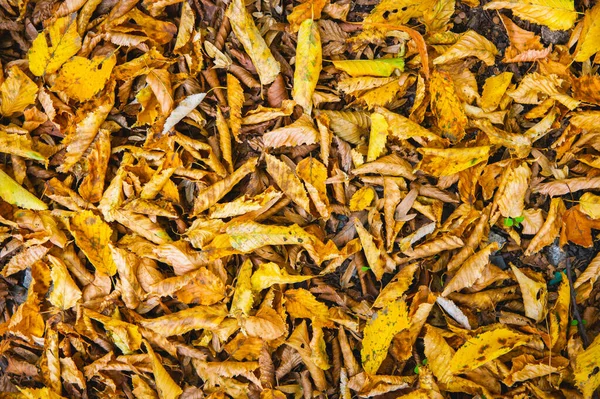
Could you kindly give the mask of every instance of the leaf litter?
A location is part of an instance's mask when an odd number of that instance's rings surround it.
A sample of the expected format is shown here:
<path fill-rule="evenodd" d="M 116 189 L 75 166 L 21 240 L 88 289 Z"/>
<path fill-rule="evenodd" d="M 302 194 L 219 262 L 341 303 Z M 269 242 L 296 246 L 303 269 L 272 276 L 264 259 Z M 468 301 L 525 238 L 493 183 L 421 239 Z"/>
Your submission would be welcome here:
<path fill-rule="evenodd" d="M 592 1 L 543 0 L 422 0 L 263 2 L 174 0 L 9 0 L 0 2 L 0 316 L 0 398 L 348 398 L 355 397 L 458 398 L 594 398 L 600 386 L 600 239 L 600 74 L 600 4 Z"/>

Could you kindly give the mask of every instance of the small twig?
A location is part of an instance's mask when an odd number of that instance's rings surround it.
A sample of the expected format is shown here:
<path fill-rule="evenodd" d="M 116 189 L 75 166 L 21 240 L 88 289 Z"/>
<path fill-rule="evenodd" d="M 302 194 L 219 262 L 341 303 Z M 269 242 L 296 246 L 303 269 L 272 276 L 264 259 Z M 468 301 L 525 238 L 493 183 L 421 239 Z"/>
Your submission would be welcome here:
<path fill-rule="evenodd" d="M 581 337 L 584 349 L 590 345 L 590 341 L 588 337 L 577 305 L 576 298 L 576 293 L 573 285 L 573 281 L 571 264 L 570 259 L 566 258 L 566 272 L 569 284 L 571 300 L 572 308 L 572 313 L 574 318 L 578 323 L 577 325 L 580 336 Z"/>

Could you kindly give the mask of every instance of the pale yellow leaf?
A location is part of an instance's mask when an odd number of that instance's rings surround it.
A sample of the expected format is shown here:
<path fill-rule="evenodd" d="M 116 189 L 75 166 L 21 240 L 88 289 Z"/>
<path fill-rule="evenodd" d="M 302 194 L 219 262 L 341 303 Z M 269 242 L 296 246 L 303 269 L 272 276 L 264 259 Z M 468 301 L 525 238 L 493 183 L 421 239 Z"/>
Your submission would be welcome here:
<path fill-rule="evenodd" d="M 162 360 L 158 358 L 151 346 L 147 341 L 144 341 L 149 356 L 151 360 L 152 369 L 159 398 L 162 399 L 177 399 L 184 391 L 179 387 L 166 370 L 163 365 Z"/>
<path fill-rule="evenodd" d="M 46 204 L 24 188 L 2 170 L 0 168 L 0 198 L 9 203 L 23 208 L 38 210 L 44 210 L 48 209 Z"/>
<path fill-rule="evenodd" d="M 510 265 L 512 270 L 519 284 L 521 290 L 526 316 L 533 319 L 537 322 L 541 322 L 544 318 L 547 312 L 548 291 L 545 279 L 538 274 L 535 275 L 536 279 L 532 278 L 524 273 L 518 268 L 511 264 Z"/>
<path fill-rule="evenodd" d="M 293 201 L 310 214 L 310 204 L 308 196 L 300 179 L 295 175 L 294 170 L 289 167 L 286 163 L 269 154 L 265 154 L 265 158 L 267 166 L 267 171 L 282 191 Z"/>
<path fill-rule="evenodd" d="M 206 306 L 201 305 L 176 312 L 153 319 L 148 319 L 140 321 L 141 326 L 148 328 L 165 337 L 184 334 L 189 331 L 207 329 L 211 330 L 217 329 L 228 314 L 226 307 L 218 305 Z"/>
<path fill-rule="evenodd" d="M 448 63 L 461 59 L 469 57 L 476 57 L 485 63 L 486 65 L 491 66 L 495 64 L 495 57 L 498 53 L 496 46 L 486 38 L 471 30 L 469 30 L 461 36 L 457 42 L 451 46 L 448 50 L 438 57 L 433 60 L 433 65 Z"/>
<path fill-rule="evenodd" d="M 247 316 L 252 308 L 254 299 L 252 289 L 253 288 L 250 280 L 252 273 L 252 262 L 248 257 L 241 266 L 237 276 L 237 280 L 233 297 L 230 309 L 230 314 L 234 316 L 244 315 Z"/>
<path fill-rule="evenodd" d="M 239 138 L 242 122 L 242 109 L 245 99 L 243 89 L 238 79 L 228 72 L 227 77 L 227 100 L 230 108 L 229 121 L 230 128 L 235 139 L 239 142 Z"/>
<path fill-rule="evenodd" d="M 367 262 L 379 282 L 385 272 L 385 262 L 381 255 L 382 255 L 382 251 L 375 239 L 364 227 L 358 218 L 354 218 L 354 225 L 360 239 Z"/>
<path fill-rule="evenodd" d="M 495 197 L 495 201 L 502 216 L 513 218 L 523 216 L 525 195 L 530 183 L 531 175 L 531 171 L 526 162 L 522 162 L 517 168 L 509 168 L 504 172 L 503 177 Z"/>
<path fill-rule="evenodd" d="M 566 209 L 563 200 L 560 198 L 552 198 L 549 211 L 546 219 L 538 232 L 530 242 L 529 245 L 525 251 L 525 257 L 538 252 L 544 247 L 553 243 L 559 233 L 562 226 L 562 216 Z"/>
<path fill-rule="evenodd" d="M 48 255 L 48 259 L 52 265 L 50 274 L 53 282 L 53 289 L 49 297 L 49 301 L 55 306 L 63 310 L 69 309 L 75 306 L 82 296 L 82 292 L 71 277 L 65 264 L 62 260 L 52 255 Z"/>
<path fill-rule="evenodd" d="M 312 144 L 316 143 L 319 135 L 308 115 L 304 114 L 301 117 L 289 125 L 281 127 L 266 133 L 263 136 L 263 143 L 265 147 L 272 148 L 276 148 L 285 146 L 292 147 L 307 144 Z"/>

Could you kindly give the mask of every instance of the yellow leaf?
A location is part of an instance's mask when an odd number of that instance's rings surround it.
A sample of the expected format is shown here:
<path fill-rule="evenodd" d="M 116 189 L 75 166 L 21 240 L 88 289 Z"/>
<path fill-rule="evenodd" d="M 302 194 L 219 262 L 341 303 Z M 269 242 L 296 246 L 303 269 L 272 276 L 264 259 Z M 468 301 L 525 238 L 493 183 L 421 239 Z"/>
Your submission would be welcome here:
<path fill-rule="evenodd" d="M 78 111 L 75 124 L 69 127 L 66 137 L 63 141 L 63 145 L 66 146 L 66 154 L 63 163 L 57 168 L 61 172 L 69 172 L 74 165 L 81 159 L 96 137 L 101 126 L 109 114 L 113 107 L 115 98 L 114 91 L 109 88 L 108 93 L 87 104 Z"/>
<path fill-rule="evenodd" d="M 58 394 L 47 387 L 37 389 L 33 388 L 25 388 L 17 387 L 24 398 L 29 399 L 64 399 L 64 397 Z"/>
<path fill-rule="evenodd" d="M 504 382 L 506 385 L 511 386 L 518 382 L 529 380 L 535 378 L 546 376 L 553 373 L 559 373 L 569 365 L 569 361 L 565 358 L 558 356 L 547 357 L 542 359 L 537 360 L 531 355 L 527 354 L 523 354 L 512 359 L 512 367 L 509 375 L 505 377 Z"/>
<path fill-rule="evenodd" d="M 283 194 L 270 186 L 267 190 L 253 197 L 245 195 L 237 198 L 233 201 L 225 203 L 218 203 L 210 209 L 209 217 L 214 219 L 217 218 L 222 219 L 246 214 L 255 211 L 259 211 L 268 207 L 281 198 Z"/>
<path fill-rule="evenodd" d="M 206 188 L 198 193 L 195 199 L 193 211 L 193 215 L 197 215 L 214 205 L 222 198 L 238 183 L 247 175 L 256 169 L 257 158 L 250 158 L 241 166 L 231 174 L 225 178 Z"/>
<path fill-rule="evenodd" d="M 248 253 L 267 245 L 300 245 L 305 248 L 313 260 L 319 264 L 325 260 L 329 260 L 338 256 L 338 251 L 334 244 L 330 241 L 326 244 L 297 225 L 285 226 L 264 225 L 254 222 L 244 222 L 230 225 L 226 230 L 226 236 L 229 240 L 233 248 L 244 253 Z M 212 243 L 204 249 L 211 249 L 213 245 Z"/>
<path fill-rule="evenodd" d="M 496 109 L 509 86 L 513 76 L 513 72 L 504 72 L 500 74 L 490 77 L 486 80 L 484 85 L 480 104 L 483 110 L 490 113 Z"/>
<path fill-rule="evenodd" d="M 448 63 L 461 59 L 469 57 L 476 57 L 485 63 L 486 65 L 491 66 L 495 64 L 495 56 L 499 53 L 495 45 L 484 37 L 473 31 L 469 30 L 459 38 L 460 39 L 441 55 L 433 60 L 433 65 Z"/>
<path fill-rule="evenodd" d="M 271 262 L 261 264 L 256 272 L 253 273 L 251 279 L 252 291 L 259 292 L 276 284 L 293 284 L 311 279 L 314 276 L 291 275 L 285 270 L 275 263 Z"/>
<path fill-rule="evenodd" d="M 519 284 L 521 290 L 526 316 L 533 319 L 537 322 L 541 322 L 545 318 L 547 311 L 548 292 L 546 282 L 540 275 L 535 275 L 536 279 L 534 279 L 524 273 L 518 268 L 511 264 L 509 264 Z"/>
<path fill-rule="evenodd" d="M 457 148 L 442 149 L 436 148 L 419 148 L 417 151 L 423 155 L 423 158 L 417 166 L 417 168 L 435 176 L 449 176 L 488 160 L 489 154 L 490 146 L 481 146 L 479 147 Z"/>
<path fill-rule="evenodd" d="M 391 135 L 399 140 L 406 140 L 413 137 L 422 137 L 429 141 L 442 141 L 443 139 L 415 122 L 397 113 L 392 112 L 382 107 L 377 107 L 376 109 L 379 114 L 384 115 L 389 126 L 388 131 Z"/>
<path fill-rule="evenodd" d="M 600 385 L 600 377 L 598 361 L 600 357 L 600 335 L 597 335 L 591 345 L 586 349 L 578 354 L 574 360 L 574 366 L 573 375 L 578 387 L 583 394 L 584 399 L 588 399 L 592 398 L 593 394 Z"/>
<path fill-rule="evenodd" d="M 388 130 L 389 128 L 387 120 L 384 116 L 378 113 L 373 113 L 371 116 L 371 126 L 367 158 L 367 163 L 375 160 L 385 153 L 385 148 L 387 141 Z"/>
<path fill-rule="evenodd" d="M 296 166 L 296 173 L 304 182 L 308 194 L 320 215 L 324 218 L 328 218 L 330 214 L 330 205 L 327 192 L 326 182 L 328 175 L 327 167 L 313 157 L 302 159 Z"/>
<path fill-rule="evenodd" d="M 142 337 L 138 326 L 123 321 L 114 317 L 109 317 L 87 308 L 83 308 L 84 317 L 88 317 L 102 323 L 109 337 L 124 354 L 130 354 L 140 349 L 142 342 Z"/>
<path fill-rule="evenodd" d="M 252 261 L 248 258 L 243 263 L 240 268 L 230 309 L 230 314 L 234 316 L 243 315 L 247 316 L 252 308 L 254 299 L 253 296 L 253 287 L 250 280 L 252 273 Z"/>
<path fill-rule="evenodd" d="M 173 49 L 175 53 L 187 44 L 191 38 L 194 30 L 195 23 L 195 19 L 194 12 L 191 7 L 189 3 L 183 2 L 181 9 L 181 16 L 175 45 Z"/>
<path fill-rule="evenodd" d="M 600 219 L 600 196 L 594 194 L 589 192 L 585 192 L 580 198 L 579 202 L 580 206 L 580 210 L 592 219 Z"/>
<path fill-rule="evenodd" d="M 293 33 L 301 29 L 301 25 L 305 20 L 309 19 L 318 20 L 321 16 L 321 12 L 328 2 L 328 0 L 307 0 L 296 6 L 294 8 L 291 13 L 287 17 L 287 19 L 290 24 L 290 28 Z"/>
<path fill-rule="evenodd" d="M 529 187 L 532 172 L 525 161 L 515 168 L 509 168 L 505 170 L 503 177 L 495 197 L 495 201 L 498 205 L 498 209 L 503 217 L 509 217 L 513 218 L 522 216 L 524 209 L 524 203 L 526 192 Z"/>
<path fill-rule="evenodd" d="M 567 30 L 571 29 L 577 18 L 573 0 L 501 0 L 488 3 L 484 6 L 484 10 L 493 9 L 502 9 L 504 8 L 512 10 L 515 15 L 522 19 L 538 24 L 544 25 L 553 30 Z"/>
<path fill-rule="evenodd" d="M 156 386 L 158 393 L 159 399 L 177 399 L 184 391 L 178 386 L 164 367 L 161 360 L 156 355 L 148 342 L 144 341 L 147 350 L 150 358 Z"/>
<path fill-rule="evenodd" d="M 264 134 L 263 137 L 263 143 L 265 147 L 272 148 L 276 148 L 285 146 L 292 147 L 307 144 L 313 144 L 317 142 L 318 134 L 309 116 L 304 113 L 301 117 L 289 125 L 278 128 Z"/>
<path fill-rule="evenodd" d="M 449 383 L 453 378 L 453 374 L 450 370 L 449 366 L 455 353 L 451 346 L 446 342 L 444 338 L 436 328 L 431 326 L 427 326 L 424 339 L 424 352 L 428 360 L 428 365 L 434 375 L 440 383 Z"/>
<path fill-rule="evenodd" d="M 352 77 L 365 76 L 388 77 L 397 69 L 403 72 L 404 68 L 404 58 L 388 58 L 386 59 L 362 60 L 346 60 L 332 61 L 335 67 L 347 73 Z"/>
<path fill-rule="evenodd" d="M 458 291 L 464 288 L 471 287 L 481 276 L 486 266 L 490 263 L 489 258 L 490 254 L 500 248 L 496 242 L 492 242 L 483 249 L 470 257 L 466 260 L 447 284 L 442 293 L 442 296 L 446 296 L 454 291 Z"/>
<path fill-rule="evenodd" d="M 561 272 L 562 281 L 559 286 L 557 300 L 548 315 L 550 320 L 550 344 L 549 346 L 553 353 L 559 353 L 563 350 L 567 343 L 567 337 L 569 326 L 569 315 L 571 298 L 570 297 L 570 284 L 565 274 Z"/>
<path fill-rule="evenodd" d="M 63 18 L 59 18 L 45 31 L 39 34 L 34 40 L 28 54 L 29 64 L 29 68 L 35 76 L 41 76 L 45 74 L 51 74 L 55 72 L 68 60 L 78 52 L 81 47 L 81 38 L 77 31 L 76 15 L 72 15 Z M 49 35 L 51 46 L 50 46 L 46 37 L 46 32 Z"/>
<path fill-rule="evenodd" d="M 380 308 L 402 297 L 402 296 L 408 289 L 412 283 L 415 276 L 416 276 L 416 272 L 419 267 L 419 263 L 415 262 L 404 267 L 395 275 L 391 282 L 386 285 L 380 292 L 372 307 Z"/>
<path fill-rule="evenodd" d="M 368 320 L 364 329 L 361 353 L 362 364 L 365 371 L 370 374 L 376 374 L 382 362 L 387 356 L 391 342 L 395 335 L 409 327 L 408 309 L 404 300 L 400 299 L 389 304 L 384 308 L 374 313 L 372 317 Z"/>
<path fill-rule="evenodd" d="M 498 328 L 481 333 L 470 339 L 458 349 L 449 364 L 450 372 L 458 374 L 475 369 L 513 350 L 515 348 L 527 344 L 530 338 L 529 336 L 518 333 L 506 327 L 498 327 Z"/>
<path fill-rule="evenodd" d="M 23 72 L 15 65 L 8 70 L 8 77 L 4 81 L 0 87 L 1 96 L 0 113 L 4 116 L 9 117 L 16 113 L 21 114 L 27 106 L 35 103 L 38 90 L 38 86 Z"/>
<path fill-rule="evenodd" d="M 165 69 L 152 69 L 146 77 L 146 81 L 154 93 L 160 105 L 163 114 L 170 114 L 173 108 L 174 102 L 173 95 L 173 91 L 171 83 L 171 74 Z"/>
<path fill-rule="evenodd" d="M 44 210 L 48 209 L 47 205 L 32 194 L 20 185 L 7 174 L 0 169 L 0 198 L 13 205 L 24 208 L 36 210 Z"/>
<path fill-rule="evenodd" d="M 82 296 L 82 292 L 71 277 L 66 266 L 62 260 L 52 255 L 47 255 L 48 259 L 52 265 L 51 272 L 51 276 L 53 283 L 53 289 L 49 297 L 49 301 L 55 306 L 63 310 L 69 309 L 75 306 Z"/>
<path fill-rule="evenodd" d="M 183 310 L 153 319 L 146 319 L 139 322 L 142 326 L 150 329 L 163 336 L 167 337 L 177 335 L 181 335 L 193 330 L 210 329 L 208 330 L 217 329 L 228 313 L 226 307 L 218 305 L 206 306 L 201 305 Z"/>
<path fill-rule="evenodd" d="M 355 192 L 350 200 L 349 207 L 351 211 L 359 211 L 364 210 L 371 205 L 374 199 L 376 194 L 374 189 L 370 186 L 365 186 Z"/>
<path fill-rule="evenodd" d="M 518 88 L 508 93 L 516 102 L 524 104 L 537 104 L 541 102 L 539 94 L 542 93 L 558 101 L 571 110 L 576 109 L 580 102 L 576 100 L 568 95 L 563 93 L 563 88 L 564 80 L 555 75 L 545 76 L 536 72 L 534 72 L 524 76 L 519 85 Z"/>
<path fill-rule="evenodd" d="M 229 119 L 230 128 L 236 141 L 240 142 L 239 138 L 242 122 L 242 109 L 245 99 L 243 89 L 238 79 L 228 72 L 227 77 L 227 101 L 230 108 Z"/>
<path fill-rule="evenodd" d="M 250 57 L 259 75 L 260 80 L 263 85 L 271 84 L 280 72 L 280 66 L 273 56 L 270 50 L 255 24 L 253 18 L 246 9 L 245 2 L 241 0 L 233 0 L 227 9 L 226 14 L 231 23 L 231 27 L 237 38 L 243 46 L 246 52 Z"/>
<path fill-rule="evenodd" d="M 596 255 L 592 260 L 585 270 L 577 279 L 573 285 L 576 290 L 577 294 L 577 301 L 579 304 L 581 298 L 587 299 L 591 293 L 595 283 L 600 276 L 600 255 Z"/>
<path fill-rule="evenodd" d="M 412 0 L 384 0 L 375 6 L 369 15 L 364 19 L 364 25 L 376 24 L 404 25 L 412 18 L 416 18 L 421 16 L 426 8 L 434 2 L 428 1 L 419 2 Z"/>
<path fill-rule="evenodd" d="M 274 156 L 269 154 L 265 154 L 265 158 L 267 166 L 267 171 L 282 191 L 293 201 L 310 214 L 310 204 L 309 199 L 302 183 L 295 174 L 293 169 L 288 166 L 285 162 L 281 161 Z"/>
<path fill-rule="evenodd" d="M 285 307 L 290 316 L 294 318 L 310 318 L 314 324 L 319 326 L 332 328 L 333 324 L 329 319 L 329 308 L 323 303 L 318 301 L 311 292 L 304 289 L 294 289 L 285 291 Z"/>
<path fill-rule="evenodd" d="M 552 198 L 549 211 L 546 219 L 538 232 L 530 242 L 529 245 L 525 251 L 525 256 L 529 256 L 540 251 L 544 247 L 553 243 L 559 233 L 562 226 L 562 218 L 563 214 L 566 210 L 563 200 L 560 198 Z"/>
<path fill-rule="evenodd" d="M 69 61 L 63 65 L 51 90 L 58 91 L 62 91 L 70 97 L 80 101 L 84 101 L 91 98 L 102 89 L 108 80 L 117 61 L 115 53 L 108 57 L 102 56 L 96 56 L 92 60 L 82 57 L 74 57 Z"/>
<path fill-rule="evenodd" d="M 117 271 L 109 245 L 111 243 L 112 229 L 100 217 L 95 215 L 92 211 L 86 210 L 74 214 L 70 220 L 69 229 L 75 240 L 77 245 L 84 253 L 96 269 L 110 276 L 114 275 Z"/>
<path fill-rule="evenodd" d="M 321 41 L 318 26 L 312 19 L 306 19 L 301 25 L 299 30 L 296 51 L 296 58 L 292 96 L 296 103 L 301 106 L 309 116 L 312 111 L 312 97 L 318 81 L 321 70 L 322 62 L 322 56 Z"/>
<path fill-rule="evenodd" d="M 430 83 L 430 91 L 432 111 L 437 121 L 438 128 L 442 131 L 442 135 L 448 138 L 454 143 L 462 140 L 465 134 L 465 128 L 467 125 L 468 121 L 464 113 L 462 105 L 456 93 L 454 84 L 449 73 L 437 70 L 432 72 Z"/>
<path fill-rule="evenodd" d="M 29 134 L 10 133 L 0 130 L 0 152 L 16 155 L 20 157 L 41 161 L 47 164 L 48 160 L 44 155 L 32 148 L 34 144 Z"/>

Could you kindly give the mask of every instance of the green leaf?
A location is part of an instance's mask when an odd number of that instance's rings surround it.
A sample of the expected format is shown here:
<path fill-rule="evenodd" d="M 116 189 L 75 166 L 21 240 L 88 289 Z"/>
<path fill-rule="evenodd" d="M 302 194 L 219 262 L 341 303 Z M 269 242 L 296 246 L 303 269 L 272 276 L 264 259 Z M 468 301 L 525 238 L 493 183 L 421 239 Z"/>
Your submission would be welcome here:
<path fill-rule="evenodd" d="M 511 218 L 505 218 L 504 221 L 504 226 L 508 227 L 512 227 L 514 224 L 514 220 Z"/>
<path fill-rule="evenodd" d="M 361 271 L 365 272 L 371 269 L 369 266 L 362 266 L 361 269 Z"/>
<path fill-rule="evenodd" d="M 524 216 L 520 216 L 515 218 L 514 217 L 514 221 L 518 224 L 523 222 L 525 217 Z"/>
<path fill-rule="evenodd" d="M 420 366 L 416 365 L 413 370 L 416 374 L 419 374 L 419 367 Z"/>
<path fill-rule="evenodd" d="M 570 324 L 573 326 L 577 326 L 579 324 L 578 321 L 579 320 L 574 320 L 576 319 L 572 320 Z"/>
<path fill-rule="evenodd" d="M 32 194 L 20 185 L 8 175 L 4 171 L 0 170 L 0 198 L 13 205 L 23 208 L 38 210 L 44 210 L 48 209 L 46 204 Z"/>

